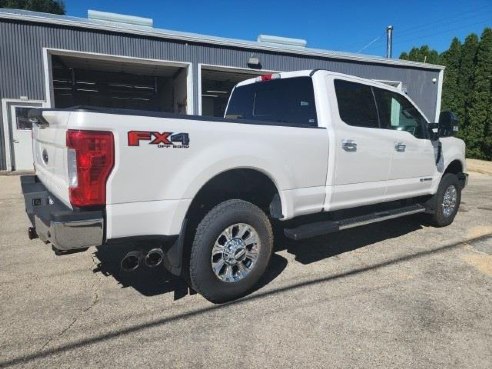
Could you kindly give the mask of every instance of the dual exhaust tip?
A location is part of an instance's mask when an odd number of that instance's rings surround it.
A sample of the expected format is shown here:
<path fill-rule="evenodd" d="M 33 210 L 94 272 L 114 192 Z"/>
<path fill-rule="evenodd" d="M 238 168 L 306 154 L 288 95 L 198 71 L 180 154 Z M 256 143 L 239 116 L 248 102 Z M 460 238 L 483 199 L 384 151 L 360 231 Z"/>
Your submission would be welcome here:
<path fill-rule="evenodd" d="M 123 258 L 121 262 L 121 269 L 126 272 L 131 272 L 136 270 L 143 264 L 150 268 L 154 268 L 162 264 L 164 258 L 164 254 L 161 248 L 153 248 L 145 254 L 145 253 L 139 250 L 132 251 L 127 253 Z"/>

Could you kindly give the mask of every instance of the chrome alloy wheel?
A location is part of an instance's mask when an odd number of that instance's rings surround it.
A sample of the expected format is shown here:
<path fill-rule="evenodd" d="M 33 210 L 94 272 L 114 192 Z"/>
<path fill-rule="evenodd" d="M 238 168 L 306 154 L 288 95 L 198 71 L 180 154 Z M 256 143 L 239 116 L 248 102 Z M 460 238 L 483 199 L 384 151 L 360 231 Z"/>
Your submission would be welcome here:
<path fill-rule="evenodd" d="M 442 204 L 443 216 L 448 217 L 452 215 L 455 209 L 457 201 L 457 191 L 455 186 L 454 185 L 449 185 L 444 193 Z"/>
<path fill-rule="evenodd" d="M 218 236 L 212 249 L 211 260 L 212 269 L 217 278 L 224 282 L 236 282 L 245 278 L 253 268 L 257 260 L 261 245 L 257 231 L 250 225 L 243 223 L 238 223 L 229 226 Z"/>

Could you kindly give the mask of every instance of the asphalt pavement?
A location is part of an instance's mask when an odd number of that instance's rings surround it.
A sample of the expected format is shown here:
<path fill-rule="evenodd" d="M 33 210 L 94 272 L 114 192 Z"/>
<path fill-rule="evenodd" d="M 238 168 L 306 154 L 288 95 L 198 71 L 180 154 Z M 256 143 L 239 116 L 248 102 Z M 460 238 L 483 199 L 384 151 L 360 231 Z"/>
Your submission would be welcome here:
<path fill-rule="evenodd" d="M 90 249 L 85 253 L 57 256 L 39 240 L 27 240 L 27 223 L 18 176 L 0 176 L 0 367 L 55 368 L 141 368 L 382 368 L 492 368 L 492 175 L 471 173 L 469 185 L 463 193 L 463 202 L 454 224 L 444 228 L 429 227 L 418 215 L 352 229 L 302 242 L 279 242 L 268 273 L 257 290 L 247 297 L 226 305 L 213 305 L 197 294 L 189 294 L 186 284 L 161 270 L 122 274 L 118 269 L 119 249 Z"/>

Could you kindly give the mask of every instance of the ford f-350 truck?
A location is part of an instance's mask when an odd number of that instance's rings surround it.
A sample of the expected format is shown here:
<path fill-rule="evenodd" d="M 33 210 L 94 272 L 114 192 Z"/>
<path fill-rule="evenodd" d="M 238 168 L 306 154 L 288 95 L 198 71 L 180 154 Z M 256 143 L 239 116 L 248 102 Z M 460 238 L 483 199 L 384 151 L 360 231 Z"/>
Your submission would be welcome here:
<path fill-rule="evenodd" d="M 458 125 L 453 113 L 443 112 L 438 123 L 430 123 L 410 98 L 397 89 L 374 81 L 322 70 L 312 70 L 265 75 L 239 83 L 232 91 L 224 118 L 180 115 L 151 112 L 89 108 L 32 110 L 35 175 L 21 177 L 28 217 L 33 222 L 28 235 L 51 244 L 56 253 L 61 254 L 94 246 L 113 248 L 131 245 L 135 248 L 122 259 L 122 268 L 128 272 L 143 264 L 153 267 L 163 263 L 168 270 L 187 279 L 194 289 L 212 302 L 222 302 L 243 296 L 253 288 L 267 268 L 273 248 L 272 224 L 283 231 L 282 236 L 297 240 L 406 215 L 422 213 L 437 227 L 452 223 L 460 205 L 461 191 L 466 185 L 464 142 L 452 136 Z"/>

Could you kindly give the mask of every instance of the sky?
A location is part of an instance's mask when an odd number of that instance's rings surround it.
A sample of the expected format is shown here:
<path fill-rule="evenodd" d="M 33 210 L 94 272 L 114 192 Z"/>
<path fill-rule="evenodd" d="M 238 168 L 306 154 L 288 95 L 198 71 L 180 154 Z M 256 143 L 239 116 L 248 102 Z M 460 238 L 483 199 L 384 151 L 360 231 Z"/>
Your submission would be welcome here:
<path fill-rule="evenodd" d="M 473 32 L 479 35 L 485 27 L 492 27 L 492 0 L 396 0 L 390 1 L 376 0 L 354 1 L 290 0 L 279 1 L 267 0 L 171 0 L 65 0 L 66 11 L 67 15 L 86 18 L 88 9 L 152 18 L 155 28 L 162 28 L 172 30 L 254 41 L 259 34 L 264 34 L 305 39 L 308 47 L 322 49 L 384 56 L 386 51 L 386 27 L 391 24 L 394 28 L 393 39 L 393 57 L 398 57 L 402 51 L 409 51 L 412 47 L 426 44 L 440 52 L 446 50 L 455 36 L 463 41 L 466 36 Z"/>

